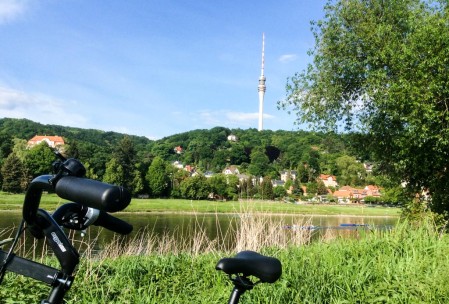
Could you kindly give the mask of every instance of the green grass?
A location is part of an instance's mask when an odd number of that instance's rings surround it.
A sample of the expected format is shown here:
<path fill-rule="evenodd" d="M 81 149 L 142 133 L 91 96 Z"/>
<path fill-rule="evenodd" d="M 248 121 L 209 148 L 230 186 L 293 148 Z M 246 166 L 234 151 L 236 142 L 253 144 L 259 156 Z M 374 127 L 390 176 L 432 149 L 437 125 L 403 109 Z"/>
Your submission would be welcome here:
<path fill-rule="evenodd" d="M 261 284 L 242 296 L 242 303 L 333 303 L 382 303 L 386 304 L 405 303 L 449 303 L 449 277 L 446 272 L 449 267 L 449 237 L 445 234 L 440 234 L 430 223 L 425 223 L 418 227 L 404 223 L 389 231 L 379 231 L 360 235 L 359 239 L 339 239 L 329 242 L 318 242 L 303 246 L 294 246 L 284 249 L 274 247 L 264 248 L 262 252 L 279 258 L 283 265 L 283 273 L 279 281 L 273 284 Z M 224 274 L 215 270 L 215 265 L 220 258 L 234 254 L 222 252 L 210 252 L 197 255 L 178 253 L 157 254 L 97 259 L 83 259 L 74 284 L 67 297 L 68 303 L 225 303 L 232 288 Z M 46 286 L 13 274 L 8 274 L 0 289 L 0 303 L 38 303 L 50 289 Z"/>
<path fill-rule="evenodd" d="M 378 206 L 374 208 L 361 205 L 332 205 L 308 204 L 302 205 L 273 201 L 244 201 L 240 202 L 232 201 L 221 202 L 215 201 L 205 201 L 174 199 L 133 199 L 130 205 L 123 211 L 128 212 L 185 212 L 208 213 L 239 213 L 247 211 L 272 213 L 289 214 L 340 215 L 379 216 L 398 216 L 400 212 L 400 208 L 391 208 Z M 23 205 L 24 195 L 14 194 L 7 194 L 0 191 L 0 210 L 15 210 L 20 211 Z M 53 211 L 65 201 L 54 194 L 43 194 L 41 202 L 40 208 L 50 211 Z"/>

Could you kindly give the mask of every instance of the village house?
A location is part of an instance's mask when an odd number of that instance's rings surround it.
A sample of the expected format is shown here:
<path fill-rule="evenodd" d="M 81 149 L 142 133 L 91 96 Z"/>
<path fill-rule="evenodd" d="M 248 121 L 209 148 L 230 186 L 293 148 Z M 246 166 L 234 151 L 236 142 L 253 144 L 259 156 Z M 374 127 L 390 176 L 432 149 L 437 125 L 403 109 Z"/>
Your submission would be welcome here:
<path fill-rule="evenodd" d="M 176 154 L 182 154 L 183 152 L 183 148 L 180 146 L 178 146 L 173 149 Z"/>
<path fill-rule="evenodd" d="M 337 190 L 332 194 L 337 200 L 340 203 L 348 203 L 354 201 L 363 202 L 367 196 L 374 197 L 380 197 L 380 192 L 378 187 L 373 185 L 369 185 L 361 189 L 353 188 L 349 186 L 344 186 Z"/>
<path fill-rule="evenodd" d="M 297 171 L 293 170 L 284 170 L 280 172 L 280 177 L 283 182 L 285 182 L 289 179 L 294 180 L 296 180 L 297 176 Z"/>
<path fill-rule="evenodd" d="M 339 185 L 338 184 L 335 176 L 331 175 L 324 174 L 320 174 L 319 179 L 323 182 L 326 187 L 331 187 L 335 188 Z"/>
<path fill-rule="evenodd" d="M 272 180 L 272 185 L 273 187 L 277 187 L 279 186 L 283 187 L 285 186 L 285 182 L 282 180 Z"/>
<path fill-rule="evenodd" d="M 194 167 L 190 165 L 186 165 L 184 168 L 184 170 L 188 172 L 192 175 L 195 173 L 196 173 L 195 167 Z"/>
<path fill-rule="evenodd" d="M 183 164 L 179 161 L 174 161 L 173 163 L 172 161 L 172 165 L 176 168 L 178 169 L 182 169 L 184 168 Z"/>
<path fill-rule="evenodd" d="M 31 148 L 43 142 L 46 142 L 50 147 L 55 148 L 61 148 L 65 143 L 62 137 L 58 136 L 56 136 L 36 135 L 27 142 L 28 149 L 29 148 Z"/>
<path fill-rule="evenodd" d="M 236 175 L 240 174 L 239 169 L 238 170 L 237 166 L 232 165 L 227 167 L 223 170 L 223 174 L 227 175 L 232 174 Z"/>
<path fill-rule="evenodd" d="M 237 136 L 232 134 L 230 134 L 227 138 L 227 140 L 233 142 L 237 142 L 238 140 Z"/>

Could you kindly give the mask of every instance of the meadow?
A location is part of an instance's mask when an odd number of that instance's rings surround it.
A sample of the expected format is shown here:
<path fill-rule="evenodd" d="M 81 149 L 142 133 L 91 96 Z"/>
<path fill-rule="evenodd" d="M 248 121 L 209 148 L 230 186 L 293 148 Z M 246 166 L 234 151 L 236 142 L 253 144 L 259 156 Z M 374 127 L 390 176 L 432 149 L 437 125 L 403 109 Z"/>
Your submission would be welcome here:
<path fill-rule="evenodd" d="M 357 230 L 353 238 L 344 238 L 330 233 L 325 235 L 318 241 L 312 241 L 311 230 L 285 230 L 266 216 L 256 216 L 260 213 L 281 214 L 318 214 L 374 216 L 399 216 L 399 208 L 353 206 L 343 205 L 307 205 L 265 201 L 225 202 L 160 199 L 133 199 L 126 212 L 150 212 L 239 213 L 243 223 L 233 233 L 236 241 L 233 248 L 227 250 L 219 240 L 209 240 L 199 227 L 194 236 L 183 242 L 174 241 L 174 235 L 166 235 L 160 240 L 150 231 L 124 246 L 119 237 L 100 252 L 84 251 L 74 284 L 66 297 L 68 303 L 226 303 L 232 288 L 226 275 L 215 270 L 215 265 L 220 258 L 233 255 L 242 250 L 253 250 L 279 258 L 283 265 L 283 273 L 279 281 L 273 284 L 260 284 L 242 296 L 242 303 L 445 303 L 449 301 L 449 278 L 445 275 L 449 262 L 449 239 L 429 222 L 416 226 L 406 223 L 397 224 L 393 230 Z M 48 295 L 49 286 L 8 272 L 0 288 L 0 303 L 37 303 Z M 0 194 L 0 210 L 13 210 L 20 211 L 23 203 L 23 195 Z M 40 207 L 52 211 L 64 202 L 53 194 L 44 194 Z M 57 261 L 49 254 L 34 258 L 39 262 L 57 267 Z"/>
<path fill-rule="evenodd" d="M 240 213 L 249 210 L 254 212 L 283 214 L 328 215 L 349 215 L 372 216 L 398 216 L 401 209 L 381 206 L 369 206 L 353 204 L 343 205 L 315 204 L 299 204 L 287 203 L 280 201 L 262 201 L 258 200 L 252 201 L 248 200 L 240 201 L 212 201 L 196 200 L 174 199 L 133 199 L 124 212 L 183 212 L 206 213 Z M 18 194 L 8 194 L 0 191 L 0 210 L 16 211 L 20 211 L 23 205 L 24 195 Z M 54 194 L 43 194 L 40 206 L 44 210 L 52 211 L 66 202 Z"/>
<path fill-rule="evenodd" d="M 196 249 L 174 248 L 167 246 L 160 248 L 148 246 L 152 238 L 145 238 L 126 249 L 118 243 L 112 245 L 99 255 L 84 254 L 74 284 L 67 296 L 68 303 L 226 303 L 232 288 L 225 274 L 215 271 L 216 262 L 222 257 L 234 255 L 242 247 L 255 250 L 279 258 L 283 265 L 283 275 L 275 284 L 260 284 L 242 296 L 242 303 L 445 303 L 449 300 L 449 278 L 447 271 L 449 264 L 449 237 L 435 228 L 431 222 L 425 222 L 418 226 L 405 222 L 398 225 L 392 230 L 361 232 L 354 238 L 324 238 L 319 242 L 307 243 L 308 235 L 303 233 L 284 239 L 278 237 L 279 230 L 272 229 L 269 222 L 250 219 L 244 226 L 244 231 L 237 232 L 240 244 L 229 253 L 201 241 L 200 232 Z M 49 287 L 13 274 L 8 274 L 0 289 L 0 303 L 36 303 L 48 293 Z M 46 262 L 55 263 L 51 258 L 42 257 Z"/>

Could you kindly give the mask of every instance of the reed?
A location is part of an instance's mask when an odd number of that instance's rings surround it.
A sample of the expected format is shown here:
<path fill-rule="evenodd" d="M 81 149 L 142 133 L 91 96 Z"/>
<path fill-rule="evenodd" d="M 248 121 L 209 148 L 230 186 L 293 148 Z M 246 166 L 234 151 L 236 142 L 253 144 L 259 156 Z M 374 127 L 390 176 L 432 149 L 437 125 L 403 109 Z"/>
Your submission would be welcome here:
<path fill-rule="evenodd" d="M 246 216 L 242 225 L 247 237 L 259 239 L 260 229 L 265 229 L 265 233 L 276 241 L 259 240 L 256 244 L 252 238 L 242 242 L 240 246 L 253 246 L 263 253 L 277 256 L 283 263 L 283 273 L 281 279 L 274 284 L 261 284 L 243 296 L 242 303 L 433 303 L 449 303 L 449 278 L 446 273 L 449 266 L 449 237 L 428 220 L 418 226 L 406 222 L 399 224 L 392 230 L 375 230 L 357 234 L 357 238 L 332 238 L 324 242 L 297 242 L 290 236 L 278 236 L 264 225 L 270 224 L 270 218 L 259 218 Z M 150 238 L 139 238 L 140 242 L 129 248 L 117 246 L 108 255 L 94 255 L 90 258 L 83 258 L 74 284 L 67 297 L 67 303 L 225 303 L 232 288 L 224 274 L 213 269 L 219 258 L 233 254 L 240 248 L 236 246 L 225 252 L 215 249 L 207 252 L 197 253 L 208 248 L 200 232 L 195 241 L 185 243 L 191 249 L 184 251 L 184 245 L 174 247 L 168 239 L 159 245 Z M 8 285 L 0 287 L 0 298 L 6 303 L 27 302 L 39 302 L 35 282 L 21 279 L 11 275 L 5 281 Z M 296 231 L 277 229 L 292 234 Z M 245 237 L 242 231 L 237 237 Z M 277 244 L 285 247 L 279 248 Z"/>
<path fill-rule="evenodd" d="M 227 252 L 237 252 L 243 250 L 251 250 L 258 251 L 264 248 L 270 247 L 285 248 L 309 244 L 312 238 L 312 231 L 308 229 L 294 229 L 290 230 L 284 229 L 282 222 L 270 215 L 246 212 L 230 220 L 235 222 L 224 233 L 217 220 L 217 233 L 214 239 L 209 238 L 204 224 L 199 215 L 188 231 L 177 230 L 166 232 L 160 236 L 148 227 L 138 233 L 130 240 L 125 241 L 123 237 L 117 236 L 97 254 L 99 259 L 116 258 L 122 256 L 133 256 L 159 254 L 189 254 L 195 256 L 206 253 Z M 297 222 L 305 227 L 310 226 L 310 221 L 304 221 L 303 217 L 298 216 Z M 86 257 L 96 259 L 94 251 L 88 251 L 94 255 Z"/>

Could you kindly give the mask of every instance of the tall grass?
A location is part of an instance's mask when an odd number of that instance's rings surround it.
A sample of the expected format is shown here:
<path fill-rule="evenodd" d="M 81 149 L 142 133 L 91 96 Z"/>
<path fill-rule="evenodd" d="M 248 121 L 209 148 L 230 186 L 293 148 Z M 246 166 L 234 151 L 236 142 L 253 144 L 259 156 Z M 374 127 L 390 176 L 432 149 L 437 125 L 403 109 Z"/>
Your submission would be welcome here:
<path fill-rule="evenodd" d="M 145 232 L 133 242 L 126 246 L 118 240 L 100 253 L 85 253 L 74 284 L 67 297 L 69 303 L 225 303 L 232 288 L 224 274 L 213 269 L 219 258 L 232 255 L 243 249 L 250 249 L 278 257 L 283 263 L 283 273 L 281 279 L 274 284 L 261 284 L 243 296 L 242 303 L 449 303 L 449 238 L 428 221 L 419 226 L 401 223 L 391 230 L 360 230 L 355 238 L 345 238 L 332 235 L 326 239 L 311 242 L 309 229 L 286 230 L 268 216 L 257 216 L 253 214 L 244 214 L 241 219 L 241 225 L 231 232 L 236 241 L 231 248 L 223 249 L 218 240 L 210 240 L 199 230 L 195 238 L 175 246 L 172 235 L 162 236 L 162 242 L 155 239 L 155 235 L 150 231 Z M 28 297 L 26 302 L 37 302 L 35 283 L 9 275 L 6 280 L 9 285 L 0 287 L 0 303 L 15 303 L 19 297 Z M 194 225 L 201 227 L 201 220 Z M 220 239 L 230 236 L 222 235 Z"/>
<path fill-rule="evenodd" d="M 406 223 L 401 223 L 394 230 L 362 232 L 357 239 L 337 238 L 323 242 L 314 242 L 304 245 L 289 243 L 283 248 L 269 246 L 259 249 L 264 253 L 276 256 L 283 262 L 283 274 L 280 280 L 274 284 L 261 284 L 243 296 L 242 303 L 253 303 L 449 303 L 449 278 L 447 271 L 449 264 L 449 240 L 447 235 L 441 233 L 430 223 L 425 223 L 419 227 L 413 227 Z M 70 292 L 71 298 L 70 303 L 124 303 L 225 303 L 232 287 L 228 282 L 225 275 L 214 270 L 217 260 L 232 253 L 215 251 L 198 255 L 183 252 L 158 254 L 154 253 L 137 256 L 124 256 L 94 260 L 86 260 L 82 263 L 74 290 Z"/>
<path fill-rule="evenodd" d="M 99 252 L 100 259 L 113 258 L 124 255 L 129 256 L 159 254 L 189 254 L 195 256 L 206 253 L 227 252 L 237 252 L 243 250 L 252 250 L 257 251 L 267 247 L 286 248 L 290 246 L 308 244 L 312 237 L 312 231 L 308 229 L 286 230 L 278 217 L 250 212 L 245 212 L 236 217 L 230 219 L 231 223 L 226 231 L 222 230 L 217 216 L 217 229 L 215 238 L 210 239 L 200 216 L 197 216 L 195 221 L 188 231 L 177 230 L 166 232 L 160 237 L 148 227 L 135 235 L 132 240 L 125 240 L 120 237 L 116 237 L 104 248 Z M 302 223 L 306 227 L 311 225 L 310 221 L 298 215 L 297 223 Z M 87 258 L 96 258 L 91 256 Z"/>

